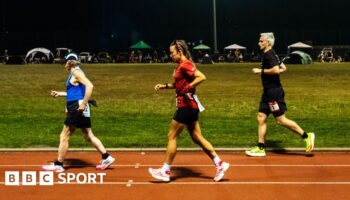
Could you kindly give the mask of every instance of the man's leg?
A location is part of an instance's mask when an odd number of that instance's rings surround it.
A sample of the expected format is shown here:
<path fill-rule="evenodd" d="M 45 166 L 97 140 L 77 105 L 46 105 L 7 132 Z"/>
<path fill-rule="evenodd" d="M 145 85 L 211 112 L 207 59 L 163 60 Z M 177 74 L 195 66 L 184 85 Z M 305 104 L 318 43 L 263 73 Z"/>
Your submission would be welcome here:
<path fill-rule="evenodd" d="M 276 120 L 277 124 L 289 129 L 290 130 L 295 133 L 300 135 L 301 137 L 304 133 L 304 131 L 295 121 L 288 119 L 283 113 L 283 115 L 276 117 Z"/>
<path fill-rule="evenodd" d="M 289 119 L 284 115 L 280 115 L 282 116 L 276 117 L 276 123 L 280 125 L 287 128 L 293 132 L 300 135 L 305 142 L 306 146 L 306 152 L 310 152 L 313 150 L 314 146 L 315 134 L 310 132 L 311 133 L 307 133 L 294 121 Z"/>
<path fill-rule="evenodd" d="M 265 138 L 267 131 L 267 121 L 268 115 L 264 114 L 266 113 L 259 112 L 257 116 L 258 126 L 258 146 L 256 147 L 254 147 L 250 150 L 246 151 L 246 154 L 249 156 L 266 156 L 265 149 Z"/>
<path fill-rule="evenodd" d="M 259 143 L 265 144 L 265 138 L 267 131 L 267 120 L 268 116 L 265 113 L 259 112 L 257 116 L 258 126 L 258 131 Z"/>

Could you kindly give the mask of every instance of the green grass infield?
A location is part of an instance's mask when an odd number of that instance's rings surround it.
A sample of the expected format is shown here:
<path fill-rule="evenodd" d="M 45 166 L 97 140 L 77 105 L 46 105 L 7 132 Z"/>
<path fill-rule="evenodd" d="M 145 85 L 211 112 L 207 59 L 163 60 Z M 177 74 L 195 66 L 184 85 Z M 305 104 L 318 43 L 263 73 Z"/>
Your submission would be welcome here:
<path fill-rule="evenodd" d="M 175 111 L 175 95 L 174 90 L 166 90 L 155 92 L 154 88 L 155 84 L 173 82 L 172 74 L 176 65 L 172 63 L 164 64 L 85 64 L 81 66 L 94 85 L 93 98 L 97 99 L 98 107 L 92 107 L 92 126 L 94 134 L 99 137 L 107 148 L 128 148 L 165 147 L 167 142 L 167 132 L 169 128 L 169 124 Z M 65 90 L 65 81 L 68 74 L 61 65 L 47 64 L 49 65 L 0 65 L 0 148 L 57 147 L 59 142 L 59 134 L 63 126 L 64 118 L 65 98 L 53 98 L 49 96 L 50 90 Z M 316 133 L 316 147 L 350 147 L 350 63 L 316 63 L 309 65 L 288 65 L 288 70 L 280 76 L 285 92 L 288 109 L 286 116 L 295 121 L 307 132 L 312 131 Z M 256 117 L 262 90 L 260 76 L 252 74 L 251 69 L 260 65 L 259 63 L 241 63 L 231 64 L 196 65 L 206 75 L 207 80 L 197 87 L 197 93 L 206 110 L 200 114 L 200 122 L 203 134 L 215 147 L 249 147 L 255 145 L 257 141 L 257 124 Z M 299 136 L 276 124 L 274 118 L 270 115 L 268 125 L 267 146 L 272 148 L 303 147 L 304 143 Z M 91 147 L 89 143 L 85 142 L 79 130 L 71 136 L 70 147 Z M 185 130 L 179 137 L 178 143 L 179 147 L 197 147 L 191 140 L 188 134 Z"/>

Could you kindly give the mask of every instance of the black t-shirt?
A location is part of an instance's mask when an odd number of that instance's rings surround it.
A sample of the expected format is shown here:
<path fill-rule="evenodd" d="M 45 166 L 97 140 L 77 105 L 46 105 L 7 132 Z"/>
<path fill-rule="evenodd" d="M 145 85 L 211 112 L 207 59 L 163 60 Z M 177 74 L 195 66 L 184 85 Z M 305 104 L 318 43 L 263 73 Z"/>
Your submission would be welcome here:
<path fill-rule="evenodd" d="M 269 69 L 275 66 L 280 64 L 280 61 L 278 56 L 273 49 L 271 49 L 263 54 L 262 61 L 262 69 Z M 268 74 L 261 74 L 261 77 L 264 90 L 265 89 L 271 88 L 275 88 L 282 87 L 281 83 L 280 82 L 279 74 L 270 75 Z"/>

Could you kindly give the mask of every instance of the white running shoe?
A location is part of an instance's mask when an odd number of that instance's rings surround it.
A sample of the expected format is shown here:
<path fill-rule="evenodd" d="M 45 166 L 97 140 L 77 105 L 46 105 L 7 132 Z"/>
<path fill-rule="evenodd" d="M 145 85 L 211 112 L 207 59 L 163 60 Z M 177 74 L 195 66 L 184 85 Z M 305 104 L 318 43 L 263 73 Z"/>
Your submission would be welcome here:
<path fill-rule="evenodd" d="M 101 163 L 102 164 L 97 165 L 96 168 L 98 170 L 103 170 L 109 167 L 115 160 L 116 159 L 111 156 L 106 157 L 108 158 L 102 160 Z"/>
<path fill-rule="evenodd" d="M 63 172 L 66 170 L 62 167 L 64 166 L 51 164 L 50 165 L 46 165 L 42 166 L 42 170 L 47 171 L 51 171 L 59 173 Z"/>
<path fill-rule="evenodd" d="M 228 169 L 230 165 L 230 164 L 225 162 L 221 162 L 220 166 L 217 167 L 217 172 L 215 178 L 214 176 L 214 181 L 217 182 L 221 180 L 223 178 L 224 174 Z"/>
<path fill-rule="evenodd" d="M 153 177 L 156 179 L 161 180 L 167 182 L 171 181 L 170 180 L 170 171 L 166 171 L 164 172 L 160 169 L 155 169 L 149 168 L 149 172 L 152 176 Z"/>

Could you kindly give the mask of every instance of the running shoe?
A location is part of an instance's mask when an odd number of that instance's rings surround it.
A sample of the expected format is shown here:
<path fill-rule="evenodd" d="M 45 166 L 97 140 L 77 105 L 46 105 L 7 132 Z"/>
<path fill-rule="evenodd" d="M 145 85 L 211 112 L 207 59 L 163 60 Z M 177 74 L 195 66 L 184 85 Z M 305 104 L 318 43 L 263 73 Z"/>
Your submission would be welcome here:
<path fill-rule="evenodd" d="M 315 134 L 312 132 L 308 133 L 307 132 L 308 138 L 304 139 L 304 140 L 306 144 L 306 152 L 311 152 L 313 150 L 314 146 Z"/>
<path fill-rule="evenodd" d="M 250 150 L 245 151 L 245 152 L 248 156 L 257 157 L 262 157 L 266 156 L 265 149 L 261 149 L 258 147 L 254 147 Z"/>
<path fill-rule="evenodd" d="M 217 182 L 221 180 L 223 178 L 224 174 L 228 169 L 230 165 L 229 163 L 223 162 L 221 161 L 220 165 L 217 168 L 216 176 L 214 177 L 214 181 Z"/>
<path fill-rule="evenodd" d="M 170 180 L 170 171 L 167 171 L 163 172 L 160 167 L 160 169 L 155 169 L 149 168 L 149 172 L 152 176 L 153 178 L 164 181 L 165 182 L 169 182 Z"/>
<path fill-rule="evenodd" d="M 42 170 L 47 171 L 51 171 L 59 173 L 63 172 L 66 170 L 62 167 L 64 166 L 58 165 L 54 165 L 53 163 L 49 165 L 46 165 L 42 166 Z"/>
<path fill-rule="evenodd" d="M 111 156 L 106 157 L 108 158 L 102 160 L 101 163 L 102 164 L 97 165 L 96 168 L 98 170 L 103 170 L 109 167 L 115 160 L 116 159 Z"/>

